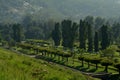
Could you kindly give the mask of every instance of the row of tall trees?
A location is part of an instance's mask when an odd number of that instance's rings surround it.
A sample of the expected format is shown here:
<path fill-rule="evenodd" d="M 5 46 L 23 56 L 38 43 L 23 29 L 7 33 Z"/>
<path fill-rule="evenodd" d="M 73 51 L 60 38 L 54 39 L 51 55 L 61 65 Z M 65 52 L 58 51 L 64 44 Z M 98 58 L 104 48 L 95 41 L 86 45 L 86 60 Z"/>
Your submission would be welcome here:
<path fill-rule="evenodd" d="M 71 49 L 73 48 L 74 43 L 76 36 L 78 27 L 77 23 L 74 22 L 73 24 L 71 20 L 64 20 L 61 22 L 61 28 L 59 23 L 57 23 L 55 24 L 55 28 L 52 32 L 52 37 L 54 41 L 55 45 L 55 46 L 59 46 L 60 44 L 61 38 L 62 40 L 62 46 L 67 47 Z"/>
<path fill-rule="evenodd" d="M 78 27 L 77 23 L 72 23 L 72 21 L 70 20 L 64 20 L 64 22 L 63 20 L 61 24 L 62 28 L 62 46 L 67 47 L 71 49 L 73 48 L 74 41 L 76 36 L 76 32 Z"/>
<path fill-rule="evenodd" d="M 93 46 L 91 47 L 83 44 L 89 43 L 87 44 L 92 45 L 97 42 L 94 38 L 95 34 L 95 31 L 98 37 L 99 37 L 98 42 L 103 41 L 101 35 L 102 37 L 101 29 L 102 25 L 107 23 L 107 33 L 109 37 L 108 38 L 112 41 L 107 43 L 112 44 L 112 43 L 116 44 L 120 44 L 120 23 L 116 22 L 111 22 L 113 23 L 108 22 L 106 19 L 99 17 L 93 18 L 95 17 L 90 16 L 86 16 L 84 20 L 79 24 L 70 20 L 65 20 L 60 23 L 58 23 L 60 27 L 59 27 L 58 31 L 60 31 L 56 33 L 56 29 L 53 34 L 57 34 L 60 33 L 60 34 L 59 38 L 63 40 L 60 40 L 62 45 L 64 45 L 66 47 L 72 48 L 73 42 L 78 39 L 78 35 L 79 34 L 79 39 L 81 39 L 80 42 L 84 37 L 82 38 L 82 35 L 85 35 L 86 37 L 80 45 L 85 47 L 83 47 L 83 49 L 87 49 L 87 47 L 94 48 L 94 49 L 98 47 Z M 19 26 L 21 31 L 19 32 L 22 33 L 22 39 L 21 37 L 22 41 L 24 38 L 29 39 L 40 39 L 47 40 L 51 38 L 50 34 L 54 28 L 54 22 L 53 20 L 43 21 L 36 21 L 26 16 L 22 23 L 15 25 L 17 24 L 4 24 L 0 23 L 0 36 L 1 40 L 8 41 L 13 41 L 14 39 L 13 32 L 14 32 L 12 27 L 15 26 Z M 83 26 L 86 26 L 84 27 L 85 31 L 81 29 L 79 29 Z M 57 46 L 61 43 L 60 42 L 56 44 L 58 45 Z M 77 26 L 77 31 L 76 28 L 76 27 L 74 27 L 72 26 Z M 90 36 L 90 35 L 92 35 L 92 39 Z M 87 51 L 91 51 L 90 49 Z M 82 33 L 83 34 L 80 34 L 78 33 Z M 79 26 L 82 25 L 82 26 L 81 27 Z M 103 42 L 102 44 L 104 44 Z M 56 28 L 57 30 L 57 27 Z M 18 31 L 17 32 L 19 33 Z M 74 35 L 76 36 L 73 36 Z M 55 36 L 54 37 L 55 39 Z M 89 37 L 89 40 L 88 38 Z M 71 41 L 68 41 L 69 40 Z"/>
<path fill-rule="evenodd" d="M 55 24 L 55 28 L 52 32 L 52 37 L 55 43 L 55 46 L 59 46 L 60 45 L 60 41 L 62 41 L 62 46 L 72 49 L 74 46 L 75 39 L 77 42 L 77 32 L 79 36 L 78 42 L 79 40 L 80 45 L 79 43 L 79 48 L 82 49 L 87 50 L 89 52 L 93 52 L 93 49 L 96 53 L 100 48 L 102 49 L 106 49 L 110 44 L 110 39 L 111 41 L 108 27 L 107 25 L 100 26 L 102 27 L 98 30 L 94 32 L 92 24 L 92 22 L 88 22 L 89 20 L 90 19 L 86 19 L 84 20 L 80 20 L 80 23 L 78 24 L 74 22 L 73 22 L 70 20 L 64 20 L 60 23 L 62 24 L 58 23 Z M 99 47 L 100 46 L 102 47 Z"/>
<path fill-rule="evenodd" d="M 10 46 L 15 45 L 15 42 L 22 42 L 20 41 L 24 40 L 24 36 L 23 27 L 22 28 L 21 24 L 10 24 L 8 25 L 0 25 L 0 42 L 4 43 L 3 44 L 3 45 L 8 44 Z"/>

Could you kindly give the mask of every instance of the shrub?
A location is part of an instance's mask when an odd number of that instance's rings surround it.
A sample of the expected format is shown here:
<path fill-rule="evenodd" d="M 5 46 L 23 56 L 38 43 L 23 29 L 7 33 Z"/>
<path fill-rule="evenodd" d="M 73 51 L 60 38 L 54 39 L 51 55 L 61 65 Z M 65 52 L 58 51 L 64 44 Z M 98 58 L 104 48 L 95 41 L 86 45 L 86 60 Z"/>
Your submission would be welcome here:
<path fill-rule="evenodd" d="M 120 76 L 120 62 L 118 63 L 116 63 L 115 62 L 114 67 L 118 69 L 119 73 Z"/>
<path fill-rule="evenodd" d="M 94 59 L 93 57 L 90 61 L 91 63 L 96 64 L 96 71 L 98 68 L 98 64 L 100 63 L 101 59 L 96 57 Z"/>
<path fill-rule="evenodd" d="M 90 64 L 91 58 L 87 56 L 87 57 L 84 58 L 84 61 L 88 62 L 88 68 L 90 68 Z"/>
<path fill-rule="evenodd" d="M 113 58 L 115 54 L 116 50 L 113 48 L 108 48 L 102 51 L 103 58 L 104 57 Z"/>
<path fill-rule="evenodd" d="M 77 58 L 81 61 L 82 61 L 82 68 L 84 65 L 84 55 L 83 57 L 82 55 Z"/>
<path fill-rule="evenodd" d="M 100 63 L 101 63 L 102 66 L 105 66 L 105 70 L 103 71 L 108 72 L 108 66 L 113 64 L 114 63 L 110 60 L 105 58 L 106 59 L 102 59 Z"/>

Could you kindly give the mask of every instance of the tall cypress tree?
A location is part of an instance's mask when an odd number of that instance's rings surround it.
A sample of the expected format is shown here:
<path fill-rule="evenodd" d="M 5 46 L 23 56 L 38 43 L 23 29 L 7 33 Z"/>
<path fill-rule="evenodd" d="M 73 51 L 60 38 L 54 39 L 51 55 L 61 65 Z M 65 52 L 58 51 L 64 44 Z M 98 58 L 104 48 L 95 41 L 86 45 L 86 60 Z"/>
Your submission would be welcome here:
<path fill-rule="evenodd" d="M 74 43 L 77 31 L 78 28 L 77 23 L 74 22 L 71 27 L 70 35 L 69 33 L 70 39 L 69 48 L 71 48 L 72 50 Z"/>
<path fill-rule="evenodd" d="M 12 28 L 13 30 L 13 39 L 17 42 L 21 42 L 22 36 L 22 34 L 20 24 L 14 24 Z"/>
<path fill-rule="evenodd" d="M 101 45 L 102 49 L 106 49 L 110 44 L 108 31 L 108 26 L 104 25 L 101 27 L 101 38 L 102 36 Z"/>
<path fill-rule="evenodd" d="M 55 45 L 55 46 L 59 46 L 60 45 L 61 37 L 60 25 L 61 24 L 57 23 L 56 22 L 54 30 L 52 32 L 52 37 L 54 41 Z"/>
<path fill-rule="evenodd" d="M 88 25 L 88 52 L 92 52 L 93 50 L 93 36 L 92 33 L 93 35 L 92 30 L 92 26 L 90 24 L 86 24 Z"/>
<path fill-rule="evenodd" d="M 98 32 L 95 32 L 94 41 L 94 51 L 97 52 L 99 51 L 99 41 Z"/>
<path fill-rule="evenodd" d="M 67 47 L 71 49 L 73 48 L 74 41 L 76 36 L 77 27 L 78 27 L 76 23 L 72 23 L 72 21 L 70 20 L 64 20 L 64 22 L 63 20 L 61 24 L 62 26 L 62 38 L 63 38 L 62 42 L 62 46 Z"/>
<path fill-rule="evenodd" d="M 69 20 L 64 20 L 64 22 L 63 20 L 61 24 L 62 26 L 62 40 L 63 38 L 62 42 L 62 46 L 67 47 L 68 47 L 70 39 L 70 30 L 72 29 L 70 29 L 72 22 Z"/>
<path fill-rule="evenodd" d="M 87 22 L 80 20 L 79 31 L 79 37 L 80 47 L 81 49 L 85 49 L 86 51 L 86 40 L 87 34 L 86 36 L 87 30 L 86 32 L 87 28 L 86 23 Z"/>

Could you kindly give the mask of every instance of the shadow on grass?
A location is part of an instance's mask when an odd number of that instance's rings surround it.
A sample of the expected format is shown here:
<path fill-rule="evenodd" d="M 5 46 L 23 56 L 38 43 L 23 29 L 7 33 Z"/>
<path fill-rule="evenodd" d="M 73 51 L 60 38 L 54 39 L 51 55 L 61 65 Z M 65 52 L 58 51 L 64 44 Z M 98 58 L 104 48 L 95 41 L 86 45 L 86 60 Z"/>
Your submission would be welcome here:
<path fill-rule="evenodd" d="M 120 75 L 118 74 L 114 74 L 110 76 L 110 80 L 120 80 Z"/>
<path fill-rule="evenodd" d="M 65 61 L 60 61 L 53 59 L 55 58 L 45 57 L 40 55 L 35 57 L 37 59 L 42 59 L 48 62 L 48 63 L 51 62 L 52 62 L 63 65 L 65 64 Z"/>
<path fill-rule="evenodd" d="M 83 66 L 74 66 L 74 65 L 70 65 L 66 61 L 62 61 L 62 60 L 55 60 L 54 58 L 46 57 L 46 56 L 45 57 L 40 55 L 35 57 L 37 59 L 41 59 L 47 61 L 49 64 L 51 62 L 65 66 L 65 67 L 68 67 L 72 69 L 74 69 L 82 72 L 86 72 L 87 74 L 91 72 L 92 73 L 96 72 L 96 68 L 88 68 L 88 67 L 83 67 Z M 106 74 L 102 74 L 97 76 L 96 75 L 92 77 L 100 78 L 100 79 L 106 80 L 108 78 L 108 76 L 106 76 Z M 117 79 L 113 79 L 113 80 L 117 80 Z M 94 75 L 94 74 L 93 74 Z M 109 74 L 108 74 L 109 75 Z M 106 77 L 105 76 L 106 76 Z M 107 77 L 107 78 L 106 77 Z M 105 78 L 105 79 L 104 79 Z M 119 80 L 120 80 L 120 79 Z"/>
<path fill-rule="evenodd" d="M 87 70 L 87 72 L 96 72 L 97 69 L 96 68 L 92 68 L 92 69 Z"/>
<path fill-rule="evenodd" d="M 82 68 L 84 67 L 82 66 L 76 66 L 77 69 Z"/>
<path fill-rule="evenodd" d="M 81 67 L 79 70 L 82 71 L 87 72 L 88 68 Z"/>
<path fill-rule="evenodd" d="M 37 56 L 34 58 L 41 59 L 42 59 L 48 62 L 49 64 L 49 62 L 53 62 L 67 67 L 81 71 L 86 72 L 95 72 L 97 70 L 95 69 L 90 69 L 89 71 L 89 68 L 85 68 L 84 66 L 75 66 L 69 65 L 64 61 L 60 61 L 53 59 L 49 57 L 45 57 L 40 55 L 38 56 Z"/>

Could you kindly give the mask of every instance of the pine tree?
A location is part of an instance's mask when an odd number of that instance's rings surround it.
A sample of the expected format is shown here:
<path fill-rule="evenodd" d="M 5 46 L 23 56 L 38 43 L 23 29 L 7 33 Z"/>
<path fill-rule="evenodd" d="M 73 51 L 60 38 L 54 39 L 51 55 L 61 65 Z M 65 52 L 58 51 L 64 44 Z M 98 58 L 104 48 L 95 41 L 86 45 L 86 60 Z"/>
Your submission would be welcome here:
<path fill-rule="evenodd" d="M 59 46 L 60 45 L 61 37 L 60 25 L 61 24 L 57 23 L 55 24 L 55 28 L 52 32 L 52 37 L 54 41 L 55 45 L 55 46 Z"/>
<path fill-rule="evenodd" d="M 102 49 L 106 49 L 110 44 L 108 31 L 108 26 L 103 25 L 101 28 L 101 35 L 102 39 L 101 44 Z"/>
<path fill-rule="evenodd" d="M 69 35 L 70 37 L 69 48 L 71 48 L 72 50 L 73 46 L 75 39 L 77 31 L 78 28 L 77 23 L 74 22 L 72 25 L 71 30 Z"/>
<path fill-rule="evenodd" d="M 95 32 L 94 41 L 94 51 L 97 52 L 99 51 L 99 38 L 98 40 L 99 36 L 98 38 L 98 32 Z"/>
<path fill-rule="evenodd" d="M 72 22 L 69 20 L 64 20 L 64 22 L 63 20 L 61 24 L 62 26 L 62 40 L 63 38 L 62 42 L 62 46 L 67 47 L 68 47 L 70 40 L 70 30 L 72 29 L 70 29 Z"/>
<path fill-rule="evenodd" d="M 93 50 L 93 36 L 92 33 L 93 35 L 92 30 L 92 26 L 88 24 L 88 52 L 92 52 Z"/>
<path fill-rule="evenodd" d="M 13 30 L 13 37 L 14 41 L 19 42 L 21 42 L 22 36 L 22 34 L 20 24 L 14 24 L 12 28 Z"/>
<path fill-rule="evenodd" d="M 72 21 L 70 20 L 64 20 L 64 22 L 63 20 L 61 24 L 62 26 L 62 38 L 63 38 L 62 42 L 62 46 L 72 49 L 73 47 L 74 42 L 76 35 L 77 27 L 78 29 L 77 23 L 72 23 Z"/>
<path fill-rule="evenodd" d="M 87 34 L 86 36 L 87 32 L 86 30 L 87 30 L 86 22 L 81 20 L 80 19 L 79 32 L 79 37 L 80 47 L 81 49 L 85 49 L 86 51 L 86 40 Z"/>

